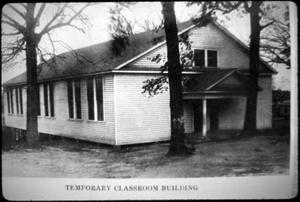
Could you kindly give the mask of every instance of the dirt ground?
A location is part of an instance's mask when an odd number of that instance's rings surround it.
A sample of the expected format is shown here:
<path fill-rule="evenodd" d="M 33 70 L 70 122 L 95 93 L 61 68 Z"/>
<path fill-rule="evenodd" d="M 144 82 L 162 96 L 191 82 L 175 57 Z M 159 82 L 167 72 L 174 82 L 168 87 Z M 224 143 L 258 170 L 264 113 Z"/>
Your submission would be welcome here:
<path fill-rule="evenodd" d="M 119 151 L 115 151 L 109 146 L 82 143 L 76 144 L 72 141 L 65 141 L 57 140 L 44 143 L 40 149 L 31 149 L 17 148 L 6 151 L 2 151 L 2 176 L 9 177 L 42 177 L 111 178 L 153 178 L 176 177 L 206 177 L 260 175 L 279 175 L 288 174 L 289 162 L 289 135 L 285 134 L 288 131 L 282 132 L 277 131 L 272 133 L 264 133 L 250 137 L 241 137 L 223 140 L 195 144 L 195 154 L 188 156 L 167 156 L 169 143 L 160 143 L 127 147 L 123 148 Z"/>

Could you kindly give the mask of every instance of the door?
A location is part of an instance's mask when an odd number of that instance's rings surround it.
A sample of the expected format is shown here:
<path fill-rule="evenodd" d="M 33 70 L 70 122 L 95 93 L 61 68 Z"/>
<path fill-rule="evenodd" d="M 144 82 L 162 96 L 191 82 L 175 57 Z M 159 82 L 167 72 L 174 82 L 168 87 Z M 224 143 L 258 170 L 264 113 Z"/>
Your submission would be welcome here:
<path fill-rule="evenodd" d="M 219 122 L 219 109 L 218 100 L 209 100 L 208 105 L 209 109 L 210 123 L 210 130 L 213 131 L 218 130 Z"/>
<path fill-rule="evenodd" d="M 203 122 L 202 107 L 202 103 L 201 101 L 203 100 L 198 100 L 200 101 L 196 101 L 193 103 L 194 119 L 194 132 L 202 132 Z"/>

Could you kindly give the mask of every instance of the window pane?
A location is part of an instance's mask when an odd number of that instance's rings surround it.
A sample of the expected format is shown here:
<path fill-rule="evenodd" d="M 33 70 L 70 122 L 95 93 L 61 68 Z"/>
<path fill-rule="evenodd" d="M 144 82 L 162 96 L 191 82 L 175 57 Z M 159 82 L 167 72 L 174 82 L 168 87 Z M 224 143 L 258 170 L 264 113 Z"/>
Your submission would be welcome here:
<path fill-rule="evenodd" d="M 40 110 L 40 87 L 38 84 L 38 91 L 37 95 L 38 99 L 37 97 L 38 101 L 38 108 L 37 111 L 38 109 L 37 114 L 40 116 L 41 115 Z"/>
<path fill-rule="evenodd" d="M 88 116 L 89 120 L 94 120 L 94 99 L 93 95 L 94 97 L 93 88 L 93 79 L 87 79 L 87 91 L 88 107 Z"/>
<path fill-rule="evenodd" d="M 81 119 L 81 91 L 80 80 L 76 80 L 75 83 L 75 97 L 76 113 L 76 117 L 77 119 Z"/>
<path fill-rule="evenodd" d="M 10 94 L 11 108 L 11 112 L 13 115 L 14 111 L 13 98 L 13 91 L 14 90 L 10 89 Z"/>
<path fill-rule="evenodd" d="M 20 106 L 20 113 L 23 114 L 23 106 L 22 93 L 22 87 L 19 88 L 19 92 Z"/>
<path fill-rule="evenodd" d="M 208 50 L 207 52 L 208 62 L 208 66 L 211 67 L 217 67 L 217 51 L 212 50 Z"/>
<path fill-rule="evenodd" d="M 18 88 L 15 88 L 15 94 L 16 104 L 17 114 L 19 114 L 19 105 L 18 92 Z"/>
<path fill-rule="evenodd" d="M 194 51 L 194 58 L 195 66 L 202 67 L 206 66 L 205 65 L 205 54 L 204 50 L 200 50 L 196 49 Z"/>
<path fill-rule="evenodd" d="M 67 85 L 68 95 L 68 100 L 69 114 L 69 118 L 74 118 L 73 105 L 73 92 L 72 81 L 68 81 Z"/>
<path fill-rule="evenodd" d="M 44 89 L 44 104 L 45 116 L 49 116 L 48 105 L 48 90 L 47 86 L 49 85 L 45 84 L 43 85 Z"/>
<path fill-rule="evenodd" d="M 102 81 L 102 77 L 97 77 L 96 80 L 96 97 L 97 95 L 96 100 L 97 100 L 98 120 L 103 120 L 103 90 Z"/>
<path fill-rule="evenodd" d="M 10 91 L 11 90 L 7 89 L 7 103 L 8 109 L 8 113 L 10 113 Z"/>
<path fill-rule="evenodd" d="M 49 95 L 50 99 L 50 107 L 51 117 L 54 117 L 55 116 L 54 111 L 54 94 L 53 83 L 50 83 L 49 85 L 49 89 L 50 97 Z"/>

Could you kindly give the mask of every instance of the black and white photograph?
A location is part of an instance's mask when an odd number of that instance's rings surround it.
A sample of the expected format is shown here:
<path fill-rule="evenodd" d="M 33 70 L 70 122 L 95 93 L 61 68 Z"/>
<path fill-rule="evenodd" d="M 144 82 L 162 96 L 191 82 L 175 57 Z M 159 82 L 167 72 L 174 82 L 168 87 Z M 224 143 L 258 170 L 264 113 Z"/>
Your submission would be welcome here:
<path fill-rule="evenodd" d="M 197 1 L 111 2 L 54 2 L 8 3 L 2 6 L 1 19 L 1 74 L 2 152 L 1 156 L 2 196 L 8 200 L 147 200 L 196 199 L 291 199 L 298 195 L 298 87 L 298 12 L 296 4 L 286 1 Z"/>

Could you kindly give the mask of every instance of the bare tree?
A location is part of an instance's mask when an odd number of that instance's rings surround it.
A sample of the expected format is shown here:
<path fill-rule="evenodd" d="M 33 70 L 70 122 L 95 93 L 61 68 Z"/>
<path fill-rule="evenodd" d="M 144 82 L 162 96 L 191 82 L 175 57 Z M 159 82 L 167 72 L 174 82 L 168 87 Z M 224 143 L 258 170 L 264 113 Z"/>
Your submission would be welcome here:
<path fill-rule="evenodd" d="M 257 128 L 257 121 L 256 117 L 257 111 L 257 104 L 258 80 L 259 74 L 258 70 L 260 63 L 260 35 L 263 29 L 268 27 L 273 24 L 274 24 L 275 20 L 274 19 L 270 19 L 262 25 L 262 18 L 264 14 L 263 9 L 263 1 L 254 1 L 252 2 L 243 2 L 244 11 L 250 15 L 250 37 L 249 56 L 250 60 L 249 61 L 249 68 L 248 89 L 248 93 L 247 97 L 245 118 L 244 123 L 243 134 L 252 134 L 256 132 Z"/>
<path fill-rule="evenodd" d="M 7 32 L 2 32 L 3 37 L 8 36 L 13 37 L 13 42 L 7 44 L 3 47 L 1 47 L 2 55 L 2 63 L 6 63 L 11 61 L 17 57 L 21 52 L 25 51 L 26 57 L 27 91 L 27 120 L 26 129 L 27 127 L 26 141 L 28 146 L 38 146 L 38 134 L 37 111 L 38 100 L 37 69 L 37 57 L 39 53 L 42 58 L 43 56 L 39 48 L 39 44 L 43 36 L 47 35 L 53 46 L 53 41 L 51 41 L 51 31 L 67 26 L 83 31 L 81 28 L 73 24 L 75 20 L 79 20 L 83 23 L 87 23 L 87 18 L 82 13 L 90 4 L 88 3 L 83 5 L 78 9 L 78 5 L 67 3 L 57 3 L 49 4 L 43 3 L 39 4 L 33 3 L 20 3 L 18 4 L 8 4 L 7 9 L 3 9 L 1 22 L 3 26 L 7 26 L 11 29 Z M 41 26 L 41 19 L 44 14 L 45 16 L 45 11 L 50 4 L 54 10 L 54 15 L 50 17 L 45 25 Z M 9 9 L 17 15 L 10 15 L 7 13 Z M 40 31 L 36 32 L 38 27 Z"/>
<path fill-rule="evenodd" d="M 259 58 L 259 48 L 260 36 L 261 28 L 259 23 L 260 19 L 259 13 L 262 2 L 256 1 L 251 3 L 251 7 L 247 2 L 244 3 L 244 7 L 246 11 L 250 13 L 250 41 L 249 58 L 250 56 L 249 65 L 249 71 L 248 92 L 246 106 L 246 111 L 244 123 L 244 129 L 243 133 L 245 134 L 252 133 L 256 131 L 256 120 L 257 102 L 258 80 L 258 68 L 260 63 Z"/>
<path fill-rule="evenodd" d="M 278 20 L 275 20 L 275 22 L 263 32 L 262 32 L 260 40 L 260 51 L 261 55 L 264 59 L 267 62 L 271 65 L 276 64 L 284 64 L 289 70 L 290 66 L 290 38 L 289 23 L 285 23 Z"/>

